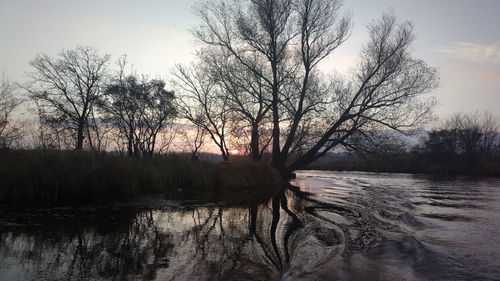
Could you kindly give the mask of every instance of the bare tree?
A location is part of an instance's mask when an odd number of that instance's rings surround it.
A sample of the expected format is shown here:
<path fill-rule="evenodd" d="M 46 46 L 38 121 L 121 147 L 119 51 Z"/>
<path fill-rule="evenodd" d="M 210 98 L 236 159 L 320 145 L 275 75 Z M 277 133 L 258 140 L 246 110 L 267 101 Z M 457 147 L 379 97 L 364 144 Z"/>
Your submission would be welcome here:
<path fill-rule="evenodd" d="M 252 1 L 248 8 L 236 4 L 231 6 L 227 1 L 206 1 L 197 11 L 204 24 L 196 33 L 197 37 L 203 42 L 211 46 L 221 47 L 231 54 L 244 66 L 264 79 L 270 91 L 272 98 L 271 104 L 273 119 L 273 163 L 277 162 L 279 155 L 274 151 L 280 151 L 280 133 L 278 108 L 279 104 L 279 89 L 284 77 L 281 76 L 287 51 L 287 46 L 295 36 L 290 30 L 290 17 L 292 10 L 292 0 L 278 0 L 276 1 Z M 254 66 L 254 54 L 258 54 L 265 59 L 270 70 L 266 75 Z"/>
<path fill-rule="evenodd" d="M 142 154 L 152 156 L 157 148 L 158 136 L 162 136 L 161 132 L 171 123 L 177 112 L 174 106 L 174 93 L 165 89 L 165 82 L 160 79 L 153 79 L 151 80 L 144 76 L 140 79 L 136 74 L 124 75 L 123 69 L 127 63 L 123 60 L 119 62 L 120 70 L 114 81 L 107 86 L 105 94 L 99 101 L 99 106 L 107 113 L 107 119 L 111 121 L 118 130 L 120 135 L 126 140 L 127 144 L 128 155 L 133 155 L 138 156 Z"/>
<path fill-rule="evenodd" d="M 266 148 L 267 141 L 262 148 L 260 141 L 262 137 L 261 132 L 265 124 L 270 122 L 271 97 L 263 79 L 261 77 L 240 64 L 229 54 L 223 50 L 219 50 L 219 52 L 210 52 L 206 50 L 201 58 L 208 72 L 221 87 L 223 96 L 218 98 L 227 98 L 233 124 L 231 131 L 233 138 L 240 138 L 248 132 L 249 146 L 249 154 L 254 161 L 260 161 L 262 154 L 262 150 Z M 263 70 L 262 63 L 258 63 L 259 57 L 255 55 L 254 62 L 255 68 L 262 72 Z"/>
<path fill-rule="evenodd" d="M 222 89 L 215 79 L 211 76 L 206 74 L 205 69 L 200 65 L 188 68 L 178 65 L 173 73 L 175 77 L 173 81 L 176 90 L 179 94 L 178 107 L 181 117 L 198 127 L 202 128 L 210 137 L 213 142 L 219 149 L 224 160 L 225 161 L 229 160 L 229 151 L 227 141 L 228 128 L 227 127 L 230 116 L 230 110 L 228 96 L 221 94 Z"/>
<path fill-rule="evenodd" d="M 146 128 L 142 143 L 142 150 L 147 152 L 151 157 L 155 150 L 160 132 L 172 123 L 177 114 L 177 111 L 174 105 L 174 101 L 175 97 L 174 92 L 165 90 L 166 82 L 160 79 L 153 79 L 143 83 L 145 84 L 145 88 L 143 92 L 142 99 L 138 102 L 141 104 L 140 119 L 143 126 L 145 125 Z"/>
<path fill-rule="evenodd" d="M 29 93 L 31 99 L 38 105 L 42 121 L 59 129 L 66 129 L 75 139 L 75 149 L 82 149 L 86 132 L 91 114 L 97 100 L 101 96 L 108 63 L 110 59 L 109 55 L 100 55 L 97 50 L 91 47 L 84 47 L 80 46 L 72 50 L 62 50 L 56 58 L 42 53 L 36 56 L 30 63 L 34 70 L 29 75 L 31 79 L 30 83 L 24 87 Z"/>
<path fill-rule="evenodd" d="M 109 149 L 109 146 L 112 141 L 113 133 L 115 128 L 108 122 L 101 113 L 96 113 L 96 107 L 91 112 L 89 116 L 89 123 L 86 129 L 87 134 L 88 138 L 88 144 L 89 148 L 93 151 L 105 151 Z"/>
<path fill-rule="evenodd" d="M 463 154 L 470 157 L 480 154 L 490 154 L 494 152 L 497 144 L 497 124 L 492 114 L 488 112 L 479 113 L 478 111 L 474 113 L 459 113 L 452 115 L 449 119 L 444 122 L 444 130 L 451 132 L 456 135 L 456 154 Z"/>
<path fill-rule="evenodd" d="M 262 79 L 271 97 L 270 101 L 273 126 L 272 162 L 275 166 L 283 168 L 293 143 L 302 117 L 309 110 L 303 106 L 308 92 L 308 85 L 313 71 L 322 60 L 344 41 L 347 36 L 349 28 L 349 20 L 344 17 L 338 17 L 338 10 L 340 6 L 340 1 L 300 1 L 286 0 L 266 1 L 262 0 L 249 3 L 231 5 L 226 1 L 210 1 L 198 9 L 198 13 L 205 24 L 196 33 L 197 37 L 206 44 L 224 49 L 229 53 L 244 67 Z M 280 122 L 285 118 L 285 109 L 281 108 L 281 102 L 284 98 L 290 100 L 292 96 L 284 96 L 284 85 L 291 82 L 292 75 L 297 83 L 299 91 L 291 95 L 296 98 L 295 113 L 291 120 L 284 146 L 280 146 L 281 134 Z M 256 53 L 266 63 L 264 68 L 254 62 Z"/>
<path fill-rule="evenodd" d="M 498 132 L 498 124 L 495 118 L 491 112 L 484 111 L 482 115 L 481 128 L 482 135 L 483 135 L 481 144 L 480 145 L 482 153 L 489 154 L 496 152 L 500 149 L 499 137 Z"/>
<path fill-rule="evenodd" d="M 324 155 L 330 150 L 338 146 L 353 147 L 349 139 L 355 135 L 371 138 L 367 132 L 374 130 L 388 129 L 401 131 L 426 120 L 431 112 L 434 100 L 425 98 L 425 94 L 437 86 L 438 73 L 420 60 L 412 58 L 409 49 L 414 37 L 412 24 L 406 22 L 398 24 L 393 14 L 386 14 L 379 20 L 369 24 L 370 40 L 361 53 L 359 65 L 350 82 L 334 81 L 326 82 L 318 69 L 319 64 L 347 39 L 350 28 L 350 18 L 338 15 L 342 1 L 316 0 L 270 0 L 236 1 L 215 0 L 205 2 L 196 11 L 204 23 L 195 33 L 198 39 L 206 45 L 229 55 L 240 67 L 235 69 L 245 68 L 263 81 L 264 89 L 269 93 L 273 126 L 272 164 L 285 173 L 301 168 Z"/>
<path fill-rule="evenodd" d="M 198 159 L 198 154 L 204 143 L 206 138 L 206 132 L 203 127 L 198 126 L 194 126 L 194 128 L 188 128 L 182 131 L 182 135 L 184 139 L 188 145 L 191 153 L 191 160 L 195 160 Z"/>
<path fill-rule="evenodd" d="M 19 137 L 19 127 L 11 123 L 11 115 L 15 108 L 21 104 L 21 100 L 15 96 L 16 91 L 16 87 L 14 83 L 8 79 L 7 75 L 2 72 L 0 78 L 0 147 L 9 147 L 12 142 Z"/>
<path fill-rule="evenodd" d="M 177 118 L 171 118 L 165 125 L 163 130 L 158 134 L 157 138 L 155 151 L 159 154 L 163 154 L 169 152 L 171 149 L 172 145 L 181 132 L 181 129 L 176 122 Z M 177 108 L 176 110 L 176 116 L 177 114 Z"/>
<path fill-rule="evenodd" d="M 369 27 L 370 35 L 370 41 L 362 51 L 360 64 L 352 82 L 337 88 L 332 99 L 333 103 L 332 122 L 328 124 L 328 128 L 304 156 L 290 165 L 289 169 L 296 169 L 313 161 L 324 155 L 329 150 L 339 145 L 351 147 L 350 137 L 360 135 L 370 140 L 370 131 L 386 129 L 395 130 L 404 133 L 403 129 L 412 127 L 428 120 L 435 102 L 433 98 L 426 98 L 425 94 L 434 89 L 437 85 L 438 78 L 437 71 L 429 67 L 421 60 L 413 59 L 409 52 L 409 48 L 414 39 L 413 28 L 409 22 L 397 24 L 395 16 L 391 14 L 385 14 L 380 20 L 372 22 Z"/>

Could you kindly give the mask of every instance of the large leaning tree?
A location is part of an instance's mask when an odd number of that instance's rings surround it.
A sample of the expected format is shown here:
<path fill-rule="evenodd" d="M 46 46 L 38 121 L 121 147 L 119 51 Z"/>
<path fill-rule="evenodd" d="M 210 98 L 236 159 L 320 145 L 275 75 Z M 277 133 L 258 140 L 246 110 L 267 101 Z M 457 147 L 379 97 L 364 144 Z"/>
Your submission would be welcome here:
<path fill-rule="evenodd" d="M 207 0 L 200 4 L 196 11 L 202 22 L 194 33 L 203 46 L 202 54 L 217 53 L 230 63 L 230 67 L 204 63 L 206 67 L 216 69 L 204 72 L 227 93 L 226 99 L 237 104 L 239 97 L 256 97 L 252 104 L 258 104 L 259 97 L 264 97 L 269 106 L 269 117 L 272 123 L 272 165 L 285 173 L 304 167 L 337 147 L 355 148 L 360 143 L 373 141 L 373 132 L 388 130 L 402 131 L 425 121 L 430 115 L 435 101 L 426 94 L 438 86 L 438 75 L 436 70 L 426 65 L 424 61 L 412 57 L 410 47 L 415 38 L 412 24 L 408 22 L 398 22 L 391 12 L 368 24 L 369 39 L 362 49 L 357 65 L 351 76 L 338 79 L 327 78 L 319 69 L 320 64 L 332 55 L 335 49 L 347 39 L 350 33 L 350 19 L 340 14 L 341 0 Z M 254 90 L 265 91 L 261 95 L 255 95 Z M 219 80 L 212 77 L 214 73 L 219 73 Z M 245 73 L 247 79 L 241 80 L 241 73 Z"/>
<path fill-rule="evenodd" d="M 89 123 L 89 119 L 94 110 L 94 106 L 103 92 L 107 69 L 110 59 L 110 55 L 100 55 L 97 50 L 91 47 L 80 46 L 71 50 L 62 50 L 56 58 L 43 53 L 36 56 L 30 63 L 33 69 L 29 75 L 30 81 L 24 88 L 28 91 L 30 98 L 38 105 L 41 121 L 59 130 L 67 131 L 74 140 L 74 146 L 77 150 L 83 148 L 85 136 Z"/>

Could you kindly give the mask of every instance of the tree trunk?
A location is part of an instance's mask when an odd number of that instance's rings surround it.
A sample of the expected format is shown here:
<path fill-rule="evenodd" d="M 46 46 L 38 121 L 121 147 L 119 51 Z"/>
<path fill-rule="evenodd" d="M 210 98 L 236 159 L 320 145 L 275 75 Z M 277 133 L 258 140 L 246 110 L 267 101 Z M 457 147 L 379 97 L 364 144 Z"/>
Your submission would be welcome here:
<path fill-rule="evenodd" d="M 259 129 L 258 124 L 259 123 L 256 122 L 252 123 L 251 140 L 250 147 L 251 151 L 251 155 L 252 161 L 258 162 L 260 159 L 259 134 Z"/>
<path fill-rule="evenodd" d="M 140 157 L 140 151 L 138 146 L 135 142 L 133 146 L 134 148 L 134 157 Z"/>
<path fill-rule="evenodd" d="M 282 150 L 280 154 L 280 160 L 278 164 L 279 167 L 284 167 L 291 147 L 292 147 L 300 121 L 302 117 L 303 111 L 304 98 L 305 98 L 308 85 L 309 77 L 309 65 L 306 65 L 305 75 L 303 79 L 302 88 L 300 96 L 299 103 L 297 108 L 297 112 L 295 113 L 293 122 L 288 134 L 284 145 Z"/>
<path fill-rule="evenodd" d="M 79 122 L 78 126 L 77 135 L 77 139 L 76 150 L 82 150 L 83 146 L 84 136 L 84 132 L 83 134 L 84 129 L 83 122 Z"/>
<path fill-rule="evenodd" d="M 128 141 L 127 147 L 128 149 L 128 156 L 131 157 L 133 156 L 133 132 L 129 132 L 128 138 L 127 142 Z"/>
<path fill-rule="evenodd" d="M 280 119 L 278 108 L 278 95 L 277 76 L 277 72 L 276 67 L 273 67 L 274 85 L 273 84 L 272 102 L 273 128 L 272 137 L 273 135 L 272 156 L 271 163 L 275 168 L 280 169 L 280 157 L 281 153 L 280 148 L 280 130 L 279 117 Z"/>
<path fill-rule="evenodd" d="M 149 155 L 151 158 L 154 154 L 155 146 L 156 142 L 156 138 L 157 134 L 155 133 L 152 138 L 151 146 L 150 147 L 149 151 Z"/>

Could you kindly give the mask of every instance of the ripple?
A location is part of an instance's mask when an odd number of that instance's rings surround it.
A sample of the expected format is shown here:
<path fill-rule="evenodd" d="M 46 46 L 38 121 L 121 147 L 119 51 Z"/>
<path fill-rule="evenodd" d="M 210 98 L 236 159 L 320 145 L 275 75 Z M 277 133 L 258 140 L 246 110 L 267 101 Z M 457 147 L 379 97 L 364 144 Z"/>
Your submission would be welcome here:
<path fill-rule="evenodd" d="M 420 214 L 420 216 L 428 218 L 437 219 L 445 221 L 459 221 L 468 222 L 473 221 L 473 219 L 469 217 L 461 215 L 455 214 L 451 214 L 431 213 L 422 213 L 424 214 Z"/>

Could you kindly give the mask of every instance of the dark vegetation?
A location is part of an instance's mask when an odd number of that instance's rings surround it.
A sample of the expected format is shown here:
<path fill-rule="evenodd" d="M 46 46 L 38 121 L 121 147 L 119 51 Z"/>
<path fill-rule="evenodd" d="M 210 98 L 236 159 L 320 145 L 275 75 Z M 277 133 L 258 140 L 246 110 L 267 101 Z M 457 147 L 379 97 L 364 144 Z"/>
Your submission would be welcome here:
<path fill-rule="evenodd" d="M 358 158 L 350 160 L 346 160 L 322 162 L 318 161 L 307 166 L 306 169 L 319 170 L 357 171 L 376 172 L 399 173 L 431 174 L 446 175 L 462 175 L 485 176 L 500 176 L 500 155 L 483 156 L 471 161 L 462 157 L 458 157 L 451 159 L 443 159 L 437 158 L 435 154 L 414 151 L 412 152 L 388 153 L 373 153 L 368 155 L 364 158 Z"/>
<path fill-rule="evenodd" d="M 433 130 L 416 146 L 409 150 L 402 149 L 385 152 L 371 152 L 364 155 L 346 160 L 330 162 L 317 162 L 309 165 L 307 169 L 348 170 L 383 172 L 426 173 L 437 174 L 456 174 L 500 176 L 500 146 L 496 124 L 490 114 L 485 113 L 481 116 L 477 114 L 457 114 L 450 118 L 439 128 Z"/>
<path fill-rule="evenodd" d="M 172 155 L 153 157 L 134 158 L 107 153 L 97 153 L 78 151 L 35 150 L 33 151 L 0 151 L 0 205 L 6 205 L 22 207 L 34 207 L 74 206 L 92 204 L 105 204 L 130 200 L 142 195 L 155 194 L 164 194 L 168 192 L 191 192 L 205 199 L 238 201 L 247 198 L 275 192 L 282 187 L 284 182 L 277 172 L 267 164 L 255 163 L 247 161 L 219 162 L 193 161 Z"/>

